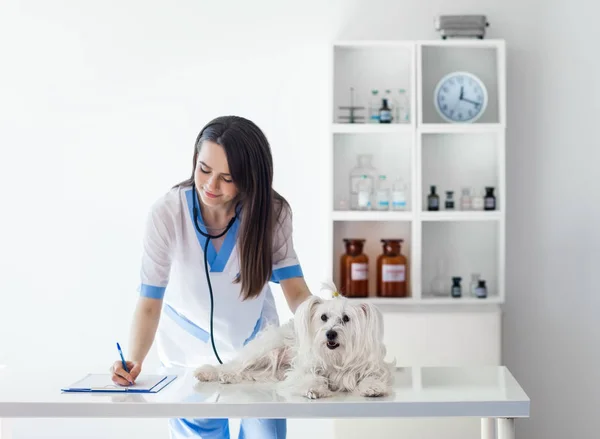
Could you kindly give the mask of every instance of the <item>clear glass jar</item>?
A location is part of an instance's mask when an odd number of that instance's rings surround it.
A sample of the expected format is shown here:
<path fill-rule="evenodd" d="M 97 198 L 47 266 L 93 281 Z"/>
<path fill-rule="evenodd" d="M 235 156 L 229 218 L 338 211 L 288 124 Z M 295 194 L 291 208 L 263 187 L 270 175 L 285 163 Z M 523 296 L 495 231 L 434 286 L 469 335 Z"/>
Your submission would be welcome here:
<path fill-rule="evenodd" d="M 392 196 L 391 195 L 392 201 L 392 210 L 399 211 L 403 211 L 407 209 L 407 189 L 406 185 L 402 179 L 400 177 L 394 181 L 393 185 Z"/>
<path fill-rule="evenodd" d="M 372 155 L 368 154 L 362 154 L 357 156 L 357 164 L 350 172 L 350 176 L 349 180 L 350 186 L 350 205 L 351 209 L 356 210 L 359 208 L 359 202 L 358 198 L 359 192 L 359 183 L 366 178 L 369 193 L 373 193 L 374 184 L 377 173 L 372 164 Z"/>

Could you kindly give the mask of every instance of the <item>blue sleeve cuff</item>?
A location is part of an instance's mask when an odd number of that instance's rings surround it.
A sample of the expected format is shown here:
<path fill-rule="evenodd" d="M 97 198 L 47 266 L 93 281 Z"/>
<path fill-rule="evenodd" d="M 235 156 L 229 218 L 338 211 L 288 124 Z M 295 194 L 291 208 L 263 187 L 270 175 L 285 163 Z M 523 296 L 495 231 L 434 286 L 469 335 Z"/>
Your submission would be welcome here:
<path fill-rule="evenodd" d="M 303 273 L 300 265 L 298 264 L 273 270 L 271 278 L 271 282 L 278 283 L 282 280 L 285 280 L 290 278 L 299 277 L 303 277 Z"/>
<path fill-rule="evenodd" d="M 154 299 L 163 299 L 165 293 L 166 287 L 161 287 L 144 284 L 141 284 L 138 290 L 139 290 L 141 296 Z"/>

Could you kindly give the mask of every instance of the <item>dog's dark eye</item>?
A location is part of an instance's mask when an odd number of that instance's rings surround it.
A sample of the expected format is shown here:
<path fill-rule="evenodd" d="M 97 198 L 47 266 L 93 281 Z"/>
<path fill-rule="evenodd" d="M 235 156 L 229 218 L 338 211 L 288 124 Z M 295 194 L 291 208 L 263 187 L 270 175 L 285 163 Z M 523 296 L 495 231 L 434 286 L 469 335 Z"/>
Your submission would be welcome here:
<path fill-rule="evenodd" d="M 322 314 L 321 316 L 321 320 L 325 322 L 325 320 L 326 322 L 328 318 L 326 314 Z"/>
<path fill-rule="evenodd" d="M 348 322 L 350 320 L 348 316 L 347 315 L 343 315 L 343 322 Z"/>

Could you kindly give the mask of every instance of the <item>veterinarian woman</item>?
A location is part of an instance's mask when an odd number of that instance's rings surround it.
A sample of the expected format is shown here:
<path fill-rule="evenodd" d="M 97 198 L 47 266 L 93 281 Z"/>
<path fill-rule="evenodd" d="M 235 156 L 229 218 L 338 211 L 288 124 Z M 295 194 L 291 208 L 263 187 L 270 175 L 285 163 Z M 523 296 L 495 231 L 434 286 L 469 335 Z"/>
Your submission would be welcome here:
<path fill-rule="evenodd" d="M 116 361 L 111 368 L 114 382 L 124 385 L 134 381 L 141 372 L 144 360 L 155 338 L 160 359 L 165 366 L 180 366 L 194 368 L 200 365 L 228 361 L 269 322 L 279 323 L 274 300 L 268 281 L 279 282 L 292 313 L 311 294 L 303 278 L 303 274 L 293 246 L 291 210 L 285 199 L 272 189 L 273 166 L 269 143 L 259 128 L 253 122 L 240 117 L 228 116 L 218 118 L 208 123 L 199 134 L 194 146 L 192 176 L 163 195 L 151 208 L 145 230 L 141 268 L 140 297 L 134 314 L 127 366 L 131 373 L 124 370 L 120 361 Z M 195 437 L 205 439 L 229 438 L 228 419 L 171 419 L 170 424 L 171 438 Z M 286 419 L 243 419 L 240 426 L 240 439 L 279 439 L 286 437 Z"/>

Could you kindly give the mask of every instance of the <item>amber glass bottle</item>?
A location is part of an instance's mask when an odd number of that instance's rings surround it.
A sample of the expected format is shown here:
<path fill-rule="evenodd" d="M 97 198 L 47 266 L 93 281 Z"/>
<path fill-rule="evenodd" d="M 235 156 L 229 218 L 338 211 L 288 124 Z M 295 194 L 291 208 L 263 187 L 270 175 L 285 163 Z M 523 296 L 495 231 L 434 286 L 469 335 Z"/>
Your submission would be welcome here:
<path fill-rule="evenodd" d="M 383 253 L 377 257 L 377 296 L 384 297 L 407 297 L 407 279 L 408 275 L 407 258 L 401 254 L 401 247 L 402 239 L 382 239 L 383 247 Z"/>
<path fill-rule="evenodd" d="M 346 251 L 341 257 L 340 271 L 341 276 L 340 289 L 341 294 L 347 297 L 368 297 L 368 259 L 367 255 L 363 253 L 365 239 L 344 239 Z"/>

